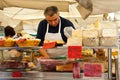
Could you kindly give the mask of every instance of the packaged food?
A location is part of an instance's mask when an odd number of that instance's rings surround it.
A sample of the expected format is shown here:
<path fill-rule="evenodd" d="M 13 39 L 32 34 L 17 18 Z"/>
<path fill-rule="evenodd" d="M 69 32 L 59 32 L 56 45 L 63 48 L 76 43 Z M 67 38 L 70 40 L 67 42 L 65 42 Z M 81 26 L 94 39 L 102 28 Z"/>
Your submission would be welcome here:
<path fill-rule="evenodd" d="M 112 47 L 113 46 L 117 46 L 117 38 L 115 37 L 101 37 L 100 40 L 100 46 L 104 46 L 108 47 L 111 46 Z"/>
<path fill-rule="evenodd" d="M 37 61 L 38 59 L 38 63 L 40 63 L 41 69 L 43 71 L 56 71 L 56 66 L 62 64 L 64 64 L 64 61 L 62 60 L 49 59 L 42 59 L 38 58 Z"/>
<path fill-rule="evenodd" d="M 102 32 L 102 36 L 105 37 L 116 37 L 117 35 L 117 30 L 115 29 L 103 29 Z"/>
<path fill-rule="evenodd" d="M 67 45 L 70 46 L 72 45 L 73 47 L 73 45 L 78 46 L 76 45 L 81 46 L 82 46 L 82 38 L 78 37 L 71 37 L 67 39 Z"/>
<path fill-rule="evenodd" d="M 56 68 L 57 71 L 72 71 L 73 65 L 74 64 L 70 63 L 69 64 L 57 65 Z"/>
<path fill-rule="evenodd" d="M 98 34 L 98 30 L 83 30 L 83 38 L 87 38 L 85 37 L 89 38 L 87 37 L 91 38 L 92 36 L 92 38 L 100 36 Z"/>
<path fill-rule="evenodd" d="M 99 38 L 95 37 L 85 37 L 87 38 L 83 38 L 83 46 L 99 46 Z"/>
<path fill-rule="evenodd" d="M 83 41 L 83 46 L 99 46 L 99 37 L 98 30 L 94 29 L 96 30 L 83 30 L 83 36 L 82 43 Z"/>
<path fill-rule="evenodd" d="M 12 69 L 17 68 L 27 68 L 28 66 L 27 62 L 17 62 L 13 60 L 4 60 L 6 61 L 2 61 L 0 65 L 1 68 L 6 68 L 4 69 L 8 68 Z"/>

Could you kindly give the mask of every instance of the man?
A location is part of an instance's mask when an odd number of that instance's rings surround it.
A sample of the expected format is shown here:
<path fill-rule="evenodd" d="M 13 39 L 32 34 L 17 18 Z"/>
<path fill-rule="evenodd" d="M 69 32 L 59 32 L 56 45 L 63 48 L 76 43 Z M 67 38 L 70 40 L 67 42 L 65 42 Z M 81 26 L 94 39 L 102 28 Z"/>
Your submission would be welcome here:
<path fill-rule="evenodd" d="M 65 44 L 67 41 L 67 37 L 68 39 L 70 33 L 72 29 L 76 29 L 75 28 L 72 23 L 73 22 L 71 22 L 68 20 L 59 16 L 59 12 L 57 7 L 55 6 L 49 6 L 51 7 L 47 7 L 44 12 L 45 18 L 45 19 L 40 22 L 38 28 L 37 34 L 37 38 L 41 39 L 41 41 L 40 45 L 43 45 L 45 39 L 46 40 L 52 40 L 50 41 L 54 40 L 52 41 L 59 40 L 60 40 L 64 42 Z"/>

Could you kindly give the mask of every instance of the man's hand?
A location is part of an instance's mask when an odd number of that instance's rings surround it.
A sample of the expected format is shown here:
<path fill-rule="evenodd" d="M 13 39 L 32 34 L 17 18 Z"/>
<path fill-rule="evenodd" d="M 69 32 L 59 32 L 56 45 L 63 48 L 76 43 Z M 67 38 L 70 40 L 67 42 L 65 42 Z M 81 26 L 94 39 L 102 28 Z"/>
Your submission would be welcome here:
<path fill-rule="evenodd" d="M 71 37 L 72 33 L 73 30 L 75 30 L 71 27 L 65 27 L 64 32 L 64 33 L 67 38 Z"/>
<path fill-rule="evenodd" d="M 47 50 L 42 48 L 40 49 L 39 50 L 42 55 L 41 59 L 42 58 L 50 58 L 47 52 L 45 51 Z"/>

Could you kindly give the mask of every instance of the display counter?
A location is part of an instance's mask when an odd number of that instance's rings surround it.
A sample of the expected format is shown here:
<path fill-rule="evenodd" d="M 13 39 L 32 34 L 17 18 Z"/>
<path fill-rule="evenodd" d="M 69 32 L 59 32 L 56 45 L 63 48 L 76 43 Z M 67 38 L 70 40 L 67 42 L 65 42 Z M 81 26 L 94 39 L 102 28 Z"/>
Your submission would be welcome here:
<path fill-rule="evenodd" d="M 0 80 L 95 80 L 93 79 L 100 80 L 109 80 L 107 78 L 107 74 L 103 74 L 103 77 L 101 78 L 85 78 L 83 79 L 83 74 L 81 74 L 81 78 L 79 79 L 73 79 L 72 74 L 73 73 L 67 72 L 22 72 L 22 77 L 17 77 L 19 78 L 15 77 L 17 78 L 11 76 L 12 74 L 12 72 L 0 72 Z"/>
<path fill-rule="evenodd" d="M 11 76 L 13 75 L 13 72 L 11 71 L 5 72 L 1 71 L 0 74 L 0 80 L 96 80 L 94 79 L 99 80 L 111 80 L 113 78 L 112 75 L 112 65 L 111 61 L 112 63 L 112 57 L 111 59 L 112 54 L 111 53 L 113 48 L 117 48 L 117 46 L 113 47 L 82 47 L 85 48 L 90 49 L 94 49 L 98 48 L 97 49 L 101 48 L 109 50 L 108 51 L 108 73 L 103 73 L 101 78 L 93 78 L 93 77 L 88 79 L 84 78 L 83 73 L 81 73 L 81 78 L 77 79 L 73 79 L 72 72 L 49 72 L 33 71 L 23 71 L 19 72 L 23 75 L 20 77 L 15 77 Z M 26 51 L 28 49 L 32 50 L 31 51 L 37 50 L 42 47 L 21 47 L 18 49 L 24 49 Z M 0 47 L 1 52 L 3 50 L 9 49 L 7 50 L 12 49 L 16 49 L 16 47 Z M 65 48 L 67 49 L 67 46 L 62 46 L 64 47 L 56 47 L 56 49 L 58 48 L 62 48 L 66 49 Z M 32 51 L 31 54 L 32 56 Z"/>

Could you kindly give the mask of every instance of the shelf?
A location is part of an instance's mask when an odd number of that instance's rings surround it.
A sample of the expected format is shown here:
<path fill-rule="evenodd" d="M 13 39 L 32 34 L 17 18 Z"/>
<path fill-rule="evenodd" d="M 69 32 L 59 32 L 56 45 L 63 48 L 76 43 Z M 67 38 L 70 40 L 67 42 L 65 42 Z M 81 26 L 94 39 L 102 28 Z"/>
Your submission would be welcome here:
<path fill-rule="evenodd" d="M 10 79 L 17 80 L 38 80 L 42 79 L 47 80 L 59 80 L 57 79 L 62 80 L 74 80 L 76 79 L 73 79 L 72 74 L 72 72 L 22 72 L 22 77 L 18 78 L 14 78 L 10 75 L 12 75 L 12 72 L 0 72 L 0 80 L 2 79 L 2 80 L 6 79 L 4 80 L 12 80 Z M 107 73 L 103 73 L 101 79 L 100 77 L 98 78 L 92 78 L 94 77 L 87 79 L 89 78 L 83 78 L 83 73 L 81 73 L 81 78 L 76 80 L 92 80 L 95 79 L 100 80 L 107 79 L 107 75 L 109 75 Z"/>
<path fill-rule="evenodd" d="M 39 49 L 43 47 L 0 47 L 0 50 L 4 50 L 11 49 Z"/>
<path fill-rule="evenodd" d="M 0 50 L 13 49 L 39 49 L 43 47 L 38 47 L 40 46 L 36 47 L 0 47 Z M 106 49 L 111 48 L 118 48 L 118 46 L 106 47 L 102 46 L 90 47 L 86 46 L 82 46 L 82 48 L 92 48 L 90 49 L 97 48 L 102 48 Z M 57 48 L 67 48 L 69 46 L 56 46 L 58 47 L 54 47 Z M 55 48 L 50 48 L 53 49 Z"/>

